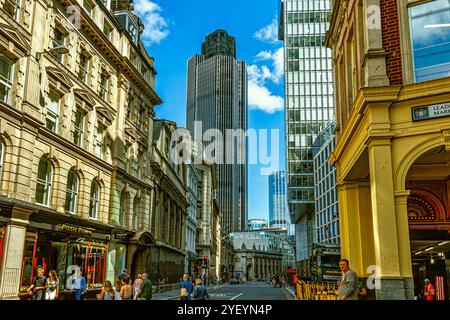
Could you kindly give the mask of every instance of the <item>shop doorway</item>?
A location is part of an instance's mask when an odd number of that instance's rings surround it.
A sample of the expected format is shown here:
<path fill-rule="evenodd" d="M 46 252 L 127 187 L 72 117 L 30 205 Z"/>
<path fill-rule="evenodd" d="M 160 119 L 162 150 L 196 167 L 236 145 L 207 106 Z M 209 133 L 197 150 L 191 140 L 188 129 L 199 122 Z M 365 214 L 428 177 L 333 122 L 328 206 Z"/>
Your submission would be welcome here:
<path fill-rule="evenodd" d="M 410 233 L 410 240 L 412 259 L 412 266 L 416 299 L 425 299 L 424 293 L 425 279 L 429 279 L 435 289 L 435 300 L 450 300 L 450 294 L 450 183 L 449 176 L 450 152 L 443 146 L 429 151 L 418 158 L 411 167 L 407 175 L 406 188 L 411 191 L 407 202 L 408 210 L 408 217 Z"/>

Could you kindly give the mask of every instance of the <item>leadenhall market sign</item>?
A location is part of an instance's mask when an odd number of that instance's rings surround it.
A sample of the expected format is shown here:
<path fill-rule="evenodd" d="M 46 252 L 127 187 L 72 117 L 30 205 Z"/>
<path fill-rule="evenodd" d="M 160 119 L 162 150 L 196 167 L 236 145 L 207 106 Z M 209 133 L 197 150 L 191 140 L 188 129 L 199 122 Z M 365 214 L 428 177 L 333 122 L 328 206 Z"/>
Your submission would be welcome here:
<path fill-rule="evenodd" d="M 450 117 L 450 103 L 443 103 L 445 104 L 434 105 L 422 107 L 417 107 L 412 109 L 413 115 L 413 121 L 427 120 L 428 119 L 446 117 Z"/>

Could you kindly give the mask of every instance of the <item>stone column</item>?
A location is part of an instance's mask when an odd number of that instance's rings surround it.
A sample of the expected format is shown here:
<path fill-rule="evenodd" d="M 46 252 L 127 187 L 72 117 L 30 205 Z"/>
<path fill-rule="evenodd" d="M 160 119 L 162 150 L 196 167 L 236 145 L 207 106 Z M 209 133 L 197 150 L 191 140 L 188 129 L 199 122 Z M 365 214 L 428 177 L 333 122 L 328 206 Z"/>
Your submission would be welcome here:
<path fill-rule="evenodd" d="M 365 57 L 363 65 L 364 75 L 364 87 L 379 87 L 388 86 L 390 82 L 387 75 L 386 60 L 387 55 L 383 47 L 381 21 L 380 0 L 364 0 L 363 11 L 364 17 L 367 17 L 366 22 L 366 26 L 363 30 L 365 31 Z"/>
<path fill-rule="evenodd" d="M 368 267 L 375 264 L 372 217 L 371 196 L 369 183 L 364 181 L 352 183 L 340 183 L 338 188 L 339 190 L 339 204 L 341 244 L 341 257 L 349 260 L 351 268 L 357 273 L 359 277 L 368 277 L 367 272 Z"/>
<path fill-rule="evenodd" d="M 396 209 L 394 198 L 393 173 L 392 163 L 391 146 L 390 138 L 385 138 L 384 137 L 371 139 L 368 144 L 369 157 L 371 196 L 374 237 L 376 265 L 379 271 L 378 276 L 376 294 L 377 299 L 385 300 L 406 299 L 405 279 L 401 274 L 400 266 L 399 241 L 399 232 L 408 234 L 409 231 L 400 229 L 404 226 L 404 222 L 397 226 Z"/>
<path fill-rule="evenodd" d="M 164 240 L 167 244 L 170 244 L 170 236 L 171 228 L 170 230 L 171 220 L 172 201 L 170 197 L 167 198 L 168 204 L 167 212 L 162 213 L 165 215 L 166 215 L 166 221 L 167 223 L 165 227 L 166 227 L 166 232 Z"/>
<path fill-rule="evenodd" d="M 26 227 L 29 222 L 29 217 L 32 211 L 28 209 L 19 207 L 14 207 L 12 210 L 11 219 L 6 228 L 6 235 L 4 245 L 4 251 L 1 271 L 0 294 L 0 299 L 18 299 L 18 295 L 22 269 L 22 265 L 26 232 Z"/>
<path fill-rule="evenodd" d="M 406 299 L 410 300 L 414 300 L 414 284 L 412 267 L 411 249 L 409 231 L 409 225 L 407 209 L 407 202 L 410 192 L 411 191 L 395 192 L 395 205 L 397 225 L 398 245 L 400 264 L 400 274 L 404 279 Z"/>

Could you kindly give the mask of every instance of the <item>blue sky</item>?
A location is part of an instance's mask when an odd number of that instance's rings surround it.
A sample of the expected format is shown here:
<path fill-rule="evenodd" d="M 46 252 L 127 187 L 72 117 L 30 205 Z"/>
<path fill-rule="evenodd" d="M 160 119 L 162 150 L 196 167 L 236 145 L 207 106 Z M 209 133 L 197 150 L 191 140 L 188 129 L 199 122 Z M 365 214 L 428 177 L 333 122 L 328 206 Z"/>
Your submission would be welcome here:
<path fill-rule="evenodd" d="M 201 44 L 207 34 L 218 29 L 224 29 L 236 38 L 238 60 L 244 60 L 249 67 L 249 128 L 258 129 L 280 129 L 279 142 L 280 169 L 285 170 L 285 147 L 283 96 L 282 42 L 276 40 L 277 19 L 279 0 L 208 0 L 134 0 L 136 12 L 144 21 L 146 28 L 143 39 L 151 56 L 155 58 L 155 67 L 158 73 L 156 80 L 156 90 L 165 103 L 155 109 L 158 117 L 176 121 L 180 126 L 185 126 L 186 106 L 186 70 L 187 60 L 193 55 L 201 52 Z M 248 165 L 248 190 L 249 218 L 268 218 L 268 177 L 261 174 L 261 165 Z"/>

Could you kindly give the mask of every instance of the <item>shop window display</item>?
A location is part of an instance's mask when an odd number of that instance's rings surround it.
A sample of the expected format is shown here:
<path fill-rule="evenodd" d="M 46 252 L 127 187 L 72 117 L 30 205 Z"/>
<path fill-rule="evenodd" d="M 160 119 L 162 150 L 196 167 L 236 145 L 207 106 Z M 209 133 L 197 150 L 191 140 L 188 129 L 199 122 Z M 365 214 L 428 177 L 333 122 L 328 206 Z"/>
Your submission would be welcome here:
<path fill-rule="evenodd" d="M 51 270 L 55 270 L 60 278 L 61 289 L 73 290 L 73 281 L 77 275 L 77 271 L 81 270 L 87 281 L 88 288 L 101 288 L 105 275 L 107 249 L 105 243 L 84 238 L 78 238 L 64 234 L 59 234 L 29 228 L 27 232 L 25 243 L 25 247 L 22 272 L 21 287 L 20 291 L 23 292 L 31 284 L 37 269 L 43 267 L 46 275 Z"/>

